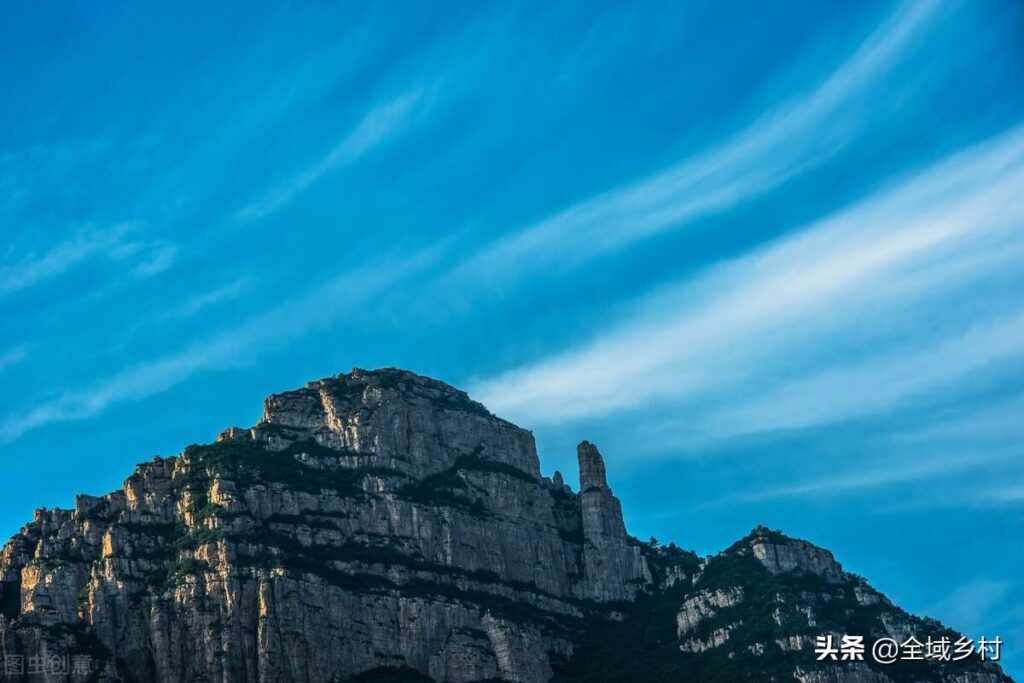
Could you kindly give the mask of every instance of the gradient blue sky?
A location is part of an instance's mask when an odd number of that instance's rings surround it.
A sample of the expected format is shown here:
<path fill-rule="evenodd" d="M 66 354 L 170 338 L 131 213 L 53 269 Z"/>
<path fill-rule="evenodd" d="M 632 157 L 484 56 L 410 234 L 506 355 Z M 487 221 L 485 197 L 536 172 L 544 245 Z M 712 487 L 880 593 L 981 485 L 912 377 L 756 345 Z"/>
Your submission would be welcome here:
<path fill-rule="evenodd" d="M 117 487 L 136 462 L 212 439 L 224 426 L 256 422 L 264 395 L 354 367 L 401 366 L 451 382 L 537 435 L 543 470 L 575 476 L 575 443 L 585 437 L 601 445 L 631 531 L 712 554 L 761 522 L 831 548 L 841 561 L 912 611 L 940 618 L 971 636 L 1004 636 L 1009 671 L 1024 676 L 1024 42 L 1024 5 L 996 0 L 977 2 L 531 4 L 272 4 L 6 3 L 0 12 L 0 458 L 0 535 L 7 538 L 41 506 L 71 506 L 75 492 L 102 493 Z"/>

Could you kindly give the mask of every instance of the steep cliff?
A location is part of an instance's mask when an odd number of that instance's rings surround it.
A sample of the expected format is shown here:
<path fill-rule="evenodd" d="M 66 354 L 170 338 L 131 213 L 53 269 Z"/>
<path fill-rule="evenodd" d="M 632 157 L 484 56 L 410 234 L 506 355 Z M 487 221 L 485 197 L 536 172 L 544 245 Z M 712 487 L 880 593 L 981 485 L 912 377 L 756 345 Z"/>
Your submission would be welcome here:
<path fill-rule="evenodd" d="M 1009 680 L 998 666 L 975 655 L 954 662 L 924 657 L 927 641 L 955 643 L 961 636 L 935 621 L 913 617 L 897 607 L 860 577 L 844 571 L 829 551 L 761 526 L 720 554 L 702 559 L 676 548 L 649 547 L 646 552 L 657 586 L 624 608 L 620 619 L 587 618 L 583 632 L 576 637 L 573 657 L 555 665 L 556 679 L 564 682 L 623 681 L 726 683 L 737 681 L 797 681 L 801 683 L 905 683 L 929 681 L 944 683 L 998 683 Z M 885 638 L 902 644 L 912 637 L 922 644 L 920 658 L 883 664 L 872 658 L 872 643 Z M 815 639 L 831 635 L 837 651 L 844 636 L 863 636 L 865 646 L 862 658 L 845 661 L 842 654 L 819 662 Z"/>
<path fill-rule="evenodd" d="M 101 497 L 77 496 L 73 510 L 41 510 L 0 552 L 0 656 L 23 663 L 23 673 L 0 670 L 0 676 L 19 681 L 293 681 L 404 680 L 470 681 L 653 680 L 643 667 L 656 665 L 674 680 L 707 680 L 709 671 L 774 671 L 805 681 L 866 681 L 860 667 L 836 666 L 821 675 L 810 654 L 814 635 L 845 625 L 892 631 L 941 626 L 913 620 L 838 566 L 827 551 L 762 530 L 704 563 L 691 553 L 649 547 L 628 536 L 599 452 L 586 441 L 579 446 L 580 493 L 541 475 L 533 437 L 446 384 L 399 370 L 356 371 L 267 398 L 263 418 L 254 428 L 228 428 L 214 444 L 189 446 L 180 455 L 139 465 L 120 490 Z M 920 669 L 932 679 L 965 683 L 1007 680 L 991 665 L 959 663 Z M 629 671 L 614 679 L 619 660 L 606 662 L 609 636 L 622 640 L 615 651 L 640 658 Z M 655 637 L 637 643 L 637 624 Z"/>

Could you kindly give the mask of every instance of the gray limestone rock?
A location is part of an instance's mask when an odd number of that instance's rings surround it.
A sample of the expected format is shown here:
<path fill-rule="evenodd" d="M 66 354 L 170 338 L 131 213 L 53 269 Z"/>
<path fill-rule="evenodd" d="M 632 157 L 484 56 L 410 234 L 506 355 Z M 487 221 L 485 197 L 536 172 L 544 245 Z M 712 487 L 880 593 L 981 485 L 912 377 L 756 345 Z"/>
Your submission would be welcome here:
<path fill-rule="evenodd" d="M 187 447 L 180 455 L 139 464 L 120 489 L 103 496 L 77 495 L 73 510 L 42 510 L 0 550 L 0 657 L 54 656 L 86 666 L 92 681 L 332 682 L 388 666 L 411 668 L 438 681 L 550 681 L 587 644 L 592 624 L 627 623 L 635 606 L 673 600 L 662 613 L 673 657 L 751 656 L 764 661 L 780 653 L 805 657 L 828 599 L 877 613 L 881 631 L 902 636 L 920 626 L 861 580 L 846 574 L 825 549 L 761 529 L 720 556 L 700 561 L 691 553 L 641 543 L 626 533 L 620 501 L 611 493 L 602 454 L 588 441 L 578 445 L 580 492 L 574 494 L 557 471 L 550 480 L 542 477 L 532 433 L 492 415 L 463 392 L 441 382 L 399 370 L 355 371 L 269 397 L 259 425 L 224 430 L 212 444 Z M 812 578 L 831 590 L 752 597 L 747 584 L 724 581 L 752 568 L 763 574 L 749 585 Z M 795 679 L 815 683 L 887 680 L 856 667 L 834 670 L 791 667 Z M 975 669 L 941 679 L 961 683 L 1005 682 L 998 669 Z M 55 673 L 14 678 L 31 683 L 82 680 L 83 676 Z M 770 624 L 769 632 L 750 637 L 751 624 Z"/>

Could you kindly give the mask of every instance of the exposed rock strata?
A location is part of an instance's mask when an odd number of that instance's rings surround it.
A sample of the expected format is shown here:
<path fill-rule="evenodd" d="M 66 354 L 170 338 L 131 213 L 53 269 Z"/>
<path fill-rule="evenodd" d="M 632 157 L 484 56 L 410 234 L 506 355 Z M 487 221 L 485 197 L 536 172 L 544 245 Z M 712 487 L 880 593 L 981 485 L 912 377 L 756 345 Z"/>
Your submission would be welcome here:
<path fill-rule="evenodd" d="M 322 681 L 386 665 L 407 665 L 440 680 L 544 681 L 551 676 L 549 653 L 571 653 L 570 625 L 612 600 L 629 600 L 651 580 L 637 542 L 626 535 L 619 504 L 602 478 L 601 489 L 581 499 L 566 486 L 541 477 L 533 437 L 443 383 L 399 371 L 356 372 L 267 398 L 263 420 L 251 429 L 226 429 L 214 445 L 189 447 L 182 455 L 140 465 L 121 490 L 102 497 L 79 496 L 74 510 L 42 510 L 4 549 L 0 561 L 0 647 L 9 654 L 93 652 L 108 668 L 102 677 L 162 681 Z M 604 469 L 595 449 L 586 466 Z"/>
<path fill-rule="evenodd" d="M 724 553 L 700 562 L 693 553 L 641 543 L 626 533 L 619 501 L 608 486 L 604 461 L 594 445 L 579 445 L 580 493 L 574 493 L 557 472 L 550 480 L 542 476 L 532 434 L 492 415 L 462 392 L 440 382 L 398 370 L 356 371 L 267 398 L 263 418 L 255 427 L 226 429 L 214 444 L 187 447 L 181 455 L 140 464 L 120 490 L 101 497 L 77 496 L 73 510 L 42 510 L 0 551 L 0 656 L 87 660 L 92 681 L 340 681 L 362 672 L 404 671 L 439 681 L 543 681 L 586 674 L 597 632 L 626 627 L 623 643 L 637 633 L 654 633 L 667 653 L 669 680 L 686 680 L 704 662 L 774 661 L 779 655 L 794 681 L 879 681 L 876 672 L 847 667 L 828 671 L 807 662 L 814 635 L 836 626 L 833 607 L 842 601 L 851 618 L 870 615 L 880 632 L 901 633 L 922 627 L 862 581 L 845 573 L 829 552 L 762 528 Z M 927 679 L 973 683 L 1007 680 L 994 668 L 971 667 Z M 20 682 L 85 680 L 71 673 L 6 677 Z M 633 621 L 647 610 L 655 615 L 636 628 Z"/>

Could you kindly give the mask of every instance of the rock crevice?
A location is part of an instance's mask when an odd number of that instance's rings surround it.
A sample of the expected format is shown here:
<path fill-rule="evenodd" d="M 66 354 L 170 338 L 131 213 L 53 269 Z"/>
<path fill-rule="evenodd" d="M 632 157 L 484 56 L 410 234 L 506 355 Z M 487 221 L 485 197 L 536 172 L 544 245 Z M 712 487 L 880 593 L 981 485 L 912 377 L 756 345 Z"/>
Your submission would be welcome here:
<path fill-rule="evenodd" d="M 828 551 L 762 528 L 719 556 L 700 561 L 693 553 L 639 542 L 625 531 L 621 504 L 609 487 L 604 459 L 589 441 L 578 445 L 580 491 L 574 494 L 558 472 L 542 478 L 532 433 L 494 416 L 453 386 L 404 371 L 390 369 L 345 373 L 267 398 L 262 421 L 249 428 L 229 427 L 211 444 L 189 446 L 181 454 L 140 464 L 118 490 L 103 496 L 78 495 L 73 510 L 42 510 L 0 550 L 0 657 L 86 657 L 91 681 L 334 682 L 364 673 L 401 671 L 450 682 L 596 680 L 587 666 L 621 650 L 638 634 L 666 634 L 640 650 L 632 665 L 637 671 L 663 647 L 674 680 L 683 680 L 716 657 L 783 658 L 788 670 L 805 680 L 874 680 L 858 669 L 836 678 L 808 660 L 808 644 L 831 623 L 836 605 L 886 633 L 908 633 L 921 626 L 858 578 L 846 574 Z M 1006 680 L 997 669 L 957 671 L 960 683 Z M 626 629 L 616 645 L 602 645 L 600 637 L 617 624 Z M 81 680 L 71 674 L 25 677 L 30 683 Z"/>

